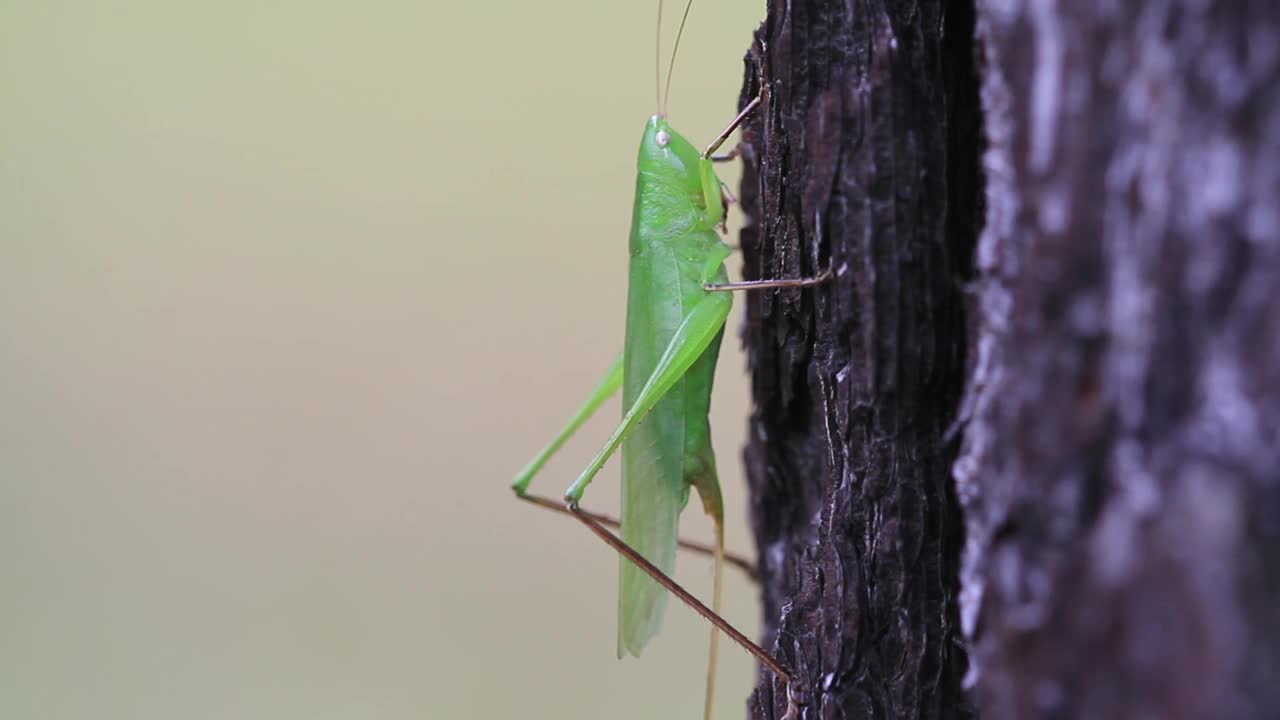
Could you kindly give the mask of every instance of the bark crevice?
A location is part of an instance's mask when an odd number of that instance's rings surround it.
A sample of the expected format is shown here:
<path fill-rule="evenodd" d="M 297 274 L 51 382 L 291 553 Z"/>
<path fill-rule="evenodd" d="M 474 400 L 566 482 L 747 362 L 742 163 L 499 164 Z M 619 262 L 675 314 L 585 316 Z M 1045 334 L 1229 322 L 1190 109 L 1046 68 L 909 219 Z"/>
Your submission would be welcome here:
<path fill-rule="evenodd" d="M 1252 1 L 899 3 L 772 0 L 748 58 L 743 102 L 767 85 L 768 98 L 744 129 L 744 274 L 750 278 L 797 277 L 832 267 L 837 277 L 825 287 L 749 295 L 744 328 L 755 406 L 745 453 L 762 582 L 763 640 L 795 673 L 807 718 L 1271 718 L 1280 706 L 1280 290 L 1280 4 Z M 752 718 L 781 718 L 786 702 L 764 674 L 748 705 Z"/>
<path fill-rule="evenodd" d="M 749 295 L 744 336 L 749 352 L 755 407 L 746 454 L 752 499 L 751 518 L 760 552 L 766 642 L 793 671 L 810 717 L 967 717 L 959 686 L 964 670 L 955 598 L 962 525 L 950 475 L 957 443 L 947 437 L 963 387 L 967 333 L 962 299 L 981 212 L 978 147 L 968 140 L 980 125 L 971 10 L 944 15 L 941 3 L 920 3 L 909 10 L 872 4 L 856 9 L 839 2 L 773 2 L 748 61 L 743 104 L 767 85 L 767 101 L 744 130 L 745 175 L 740 195 L 750 223 L 741 236 L 747 278 L 808 276 L 831 266 L 836 279 L 814 290 Z M 766 678 L 749 703 L 753 717 L 781 717 L 786 705 L 780 689 Z"/>

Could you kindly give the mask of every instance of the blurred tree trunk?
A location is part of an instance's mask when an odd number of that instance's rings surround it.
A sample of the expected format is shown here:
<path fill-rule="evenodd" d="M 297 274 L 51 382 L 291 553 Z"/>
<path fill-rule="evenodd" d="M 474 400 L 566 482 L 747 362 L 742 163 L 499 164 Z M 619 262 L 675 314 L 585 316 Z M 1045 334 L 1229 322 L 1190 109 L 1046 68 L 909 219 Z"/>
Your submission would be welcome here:
<path fill-rule="evenodd" d="M 835 281 L 817 289 L 748 295 L 746 328 L 755 406 L 746 454 L 762 580 L 764 641 L 795 672 L 808 718 L 1267 718 L 1280 716 L 1280 4 L 1260 1 L 1000 2 L 972 3 L 840 3 L 833 0 L 773 0 L 749 57 L 743 103 L 767 85 L 769 98 L 744 131 L 744 273 L 751 278 L 795 277 L 834 267 Z M 782 688 L 765 674 L 748 707 L 754 718 L 782 717 Z"/>

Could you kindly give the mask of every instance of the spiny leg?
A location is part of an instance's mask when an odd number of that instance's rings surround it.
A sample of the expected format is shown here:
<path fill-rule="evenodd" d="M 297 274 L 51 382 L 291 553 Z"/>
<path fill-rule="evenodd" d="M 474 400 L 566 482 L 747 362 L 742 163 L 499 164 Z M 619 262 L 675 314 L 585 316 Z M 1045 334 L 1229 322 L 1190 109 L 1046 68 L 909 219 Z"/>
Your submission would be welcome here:
<path fill-rule="evenodd" d="M 517 493 L 517 497 L 532 504 L 558 513 L 572 515 L 563 502 L 531 493 Z M 727 564 L 735 566 L 754 582 L 758 582 L 759 578 L 756 568 L 750 560 L 743 556 L 731 553 L 725 553 L 723 559 Z M 681 538 L 677 541 L 680 548 L 703 555 L 714 557 L 717 551 L 716 545 L 694 540 Z M 620 520 L 609 515 L 579 508 L 578 512 L 607 527 L 617 528 L 621 525 Z"/>

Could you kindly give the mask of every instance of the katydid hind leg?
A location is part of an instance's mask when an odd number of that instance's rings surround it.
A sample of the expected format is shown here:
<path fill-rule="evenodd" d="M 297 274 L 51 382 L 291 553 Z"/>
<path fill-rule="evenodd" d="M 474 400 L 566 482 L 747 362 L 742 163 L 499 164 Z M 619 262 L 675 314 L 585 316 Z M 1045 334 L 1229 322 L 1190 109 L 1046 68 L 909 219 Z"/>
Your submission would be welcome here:
<path fill-rule="evenodd" d="M 628 394 L 629 404 L 619 425 L 604 446 L 565 494 L 566 503 L 576 508 L 587 486 L 609 458 L 638 432 L 649 434 L 657 432 L 658 424 L 639 425 L 706 352 L 711 344 L 721 335 L 731 302 L 727 296 L 703 294 L 684 312 L 681 322 L 671 335 L 644 377 L 634 377 L 631 381 L 638 390 Z M 681 483 L 679 464 L 662 472 L 657 471 L 671 455 L 661 452 L 661 443 L 644 442 L 630 450 L 624 461 L 623 514 L 624 544 L 645 557 L 654 567 L 668 573 L 673 566 L 677 547 L 678 517 L 683 505 L 679 490 L 671 487 L 670 482 Z M 620 657 L 627 653 L 638 655 L 648 640 L 659 630 L 668 594 L 643 572 L 637 572 L 632 564 L 624 563 L 620 574 L 618 651 Z M 659 453 L 646 461 L 638 453 Z M 643 487 L 649 489 L 638 494 L 632 492 Z M 655 423 L 669 416 L 663 415 L 654 419 Z"/>
<path fill-rule="evenodd" d="M 645 415 L 721 336 L 730 305 L 729 297 L 707 294 L 686 315 L 613 436 L 566 495 L 569 510 L 600 537 L 657 583 L 688 604 L 754 654 L 763 655 L 762 662 L 768 655 L 725 622 L 716 611 L 706 607 L 681 588 L 640 552 L 607 530 L 601 523 L 578 508 L 578 503 L 587 483 Z M 718 567 L 723 561 L 723 531 L 717 499 L 715 510 L 717 522 L 717 540 L 715 553 Z M 721 583 L 716 581 L 717 606 Z M 707 470 L 714 473 L 713 463 Z"/>
<path fill-rule="evenodd" d="M 721 616 L 699 600 L 608 529 L 575 505 L 570 504 L 567 511 L 590 529 L 593 533 L 629 561 L 633 563 L 659 584 L 729 637 L 768 668 L 786 684 L 790 684 L 790 674 L 780 662 Z"/>
<path fill-rule="evenodd" d="M 560 511 L 578 520 L 625 559 L 635 565 L 660 585 L 709 622 L 715 631 L 723 632 L 773 673 L 790 690 L 791 676 L 784 666 L 765 649 L 753 641 L 729 622 L 718 612 L 711 609 L 607 528 L 599 515 L 584 510 L 574 504 L 560 505 Z M 554 501 L 531 494 L 524 494 L 520 498 L 548 508 Z M 719 599 L 722 592 L 721 578 L 717 577 L 715 585 L 716 605 L 720 604 Z M 717 547 L 723 549 L 722 525 L 717 525 Z"/>
<path fill-rule="evenodd" d="M 622 420 L 605 444 L 565 494 L 565 500 L 574 507 L 578 505 L 585 489 L 605 463 L 648 412 L 688 370 L 712 341 L 716 338 L 727 318 L 730 306 L 728 298 L 707 294 L 688 312 L 672 337 L 650 376 L 630 407 L 626 411 Z"/>
<path fill-rule="evenodd" d="M 586 511 L 574 504 L 556 505 L 557 510 L 573 517 L 578 520 L 624 558 L 639 568 L 656 582 L 709 622 L 715 631 L 723 632 L 777 676 L 789 690 L 791 675 L 778 660 L 730 623 L 717 611 L 711 609 L 607 528 L 602 520 L 616 522 L 609 518 Z M 540 506 L 551 508 L 556 502 L 527 492 L 519 497 Z M 717 524 L 717 550 L 723 551 L 723 525 Z M 718 606 L 722 588 L 721 579 L 717 576 L 715 585 L 716 603 Z"/>
<path fill-rule="evenodd" d="M 512 487 L 517 496 L 524 497 L 533 477 L 546 463 L 581 426 L 589 418 L 598 410 L 601 405 L 619 390 L 623 381 L 623 358 L 621 353 L 600 382 L 562 430 L 520 471 L 512 483 Z"/>
<path fill-rule="evenodd" d="M 758 574 L 755 564 L 748 557 L 725 550 L 723 556 L 724 564 L 735 567 L 753 582 L 758 582 Z M 534 493 L 526 492 L 518 497 L 538 507 L 560 514 L 572 515 L 563 501 Z M 680 537 L 677 541 L 679 548 L 699 555 L 714 558 L 720 549 L 717 543 L 711 543 Z M 607 514 L 579 508 L 579 512 L 608 528 L 619 528 L 621 524 L 619 519 Z"/>
<path fill-rule="evenodd" d="M 578 428 L 597 411 L 600 406 L 619 389 L 622 381 L 623 360 L 620 355 L 601 381 L 567 424 L 547 446 L 517 474 L 512 486 L 518 497 L 540 507 L 559 513 L 568 513 L 563 502 L 533 493 L 529 493 L 527 489 L 533 477 Z M 745 556 L 725 552 L 724 561 L 742 571 L 750 580 L 757 581 L 758 575 L 754 563 Z M 713 544 L 690 539 L 681 538 L 677 541 L 680 548 L 699 554 L 714 557 L 718 548 Z M 620 527 L 620 520 L 603 513 L 584 511 L 588 515 L 605 526 L 616 528 Z"/>

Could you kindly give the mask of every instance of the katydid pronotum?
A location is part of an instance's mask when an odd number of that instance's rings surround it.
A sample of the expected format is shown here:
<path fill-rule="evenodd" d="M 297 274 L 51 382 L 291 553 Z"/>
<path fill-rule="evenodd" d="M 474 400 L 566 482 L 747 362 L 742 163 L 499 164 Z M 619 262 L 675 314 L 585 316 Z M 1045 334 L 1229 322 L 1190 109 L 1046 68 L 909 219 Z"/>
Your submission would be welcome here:
<path fill-rule="evenodd" d="M 711 161 L 725 159 L 712 155 L 764 99 L 763 89 L 702 153 L 671 127 L 664 113 L 672 74 L 669 65 L 666 92 L 659 91 L 659 111 L 647 122 L 639 149 L 635 198 L 630 236 L 630 267 L 624 351 L 561 432 L 517 475 L 512 487 L 519 498 L 574 516 L 620 554 L 618 653 L 638 655 L 660 628 L 669 590 L 712 623 L 704 716 L 710 718 L 720 629 L 777 675 L 787 687 L 788 717 L 797 714 L 790 674 L 783 665 L 720 616 L 724 558 L 723 506 L 711 441 L 708 415 L 714 370 L 733 291 L 806 287 L 828 280 L 829 271 L 812 278 L 728 282 L 724 262 L 733 250 L 716 234 L 725 217 L 726 197 Z M 563 503 L 527 492 L 533 477 L 573 433 L 619 388 L 623 389 L 624 416 L 610 438 L 564 495 Z M 619 521 L 578 507 L 585 489 L 614 452 L 622 448 L 622 509 Z M 671 579 L 677 546 L 709 553 L 715 557 L 713 601 L 710 609 Z M 696 489 L 716 531 L 713 546 L 678 539 L 678 518 L 692 489 Z M 681 33 L 691 5 L 689 0 L 680 25 Z M 620 526 L 621 538 L 609 530 L 606 525 Z M 678 32 L 672 54 L 673 67 L 680 36 Z"/>

